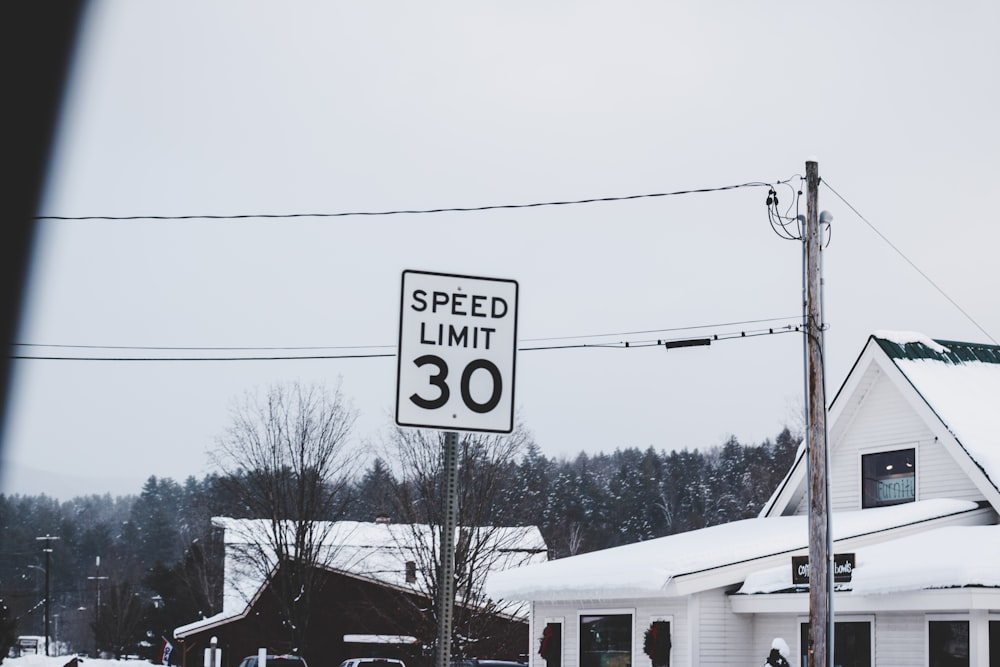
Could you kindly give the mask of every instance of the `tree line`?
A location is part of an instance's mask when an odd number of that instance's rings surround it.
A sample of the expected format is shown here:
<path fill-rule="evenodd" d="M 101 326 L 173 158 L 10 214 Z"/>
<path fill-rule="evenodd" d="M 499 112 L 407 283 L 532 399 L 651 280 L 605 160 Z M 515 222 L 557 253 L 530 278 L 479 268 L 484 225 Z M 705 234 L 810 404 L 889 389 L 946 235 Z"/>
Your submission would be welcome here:
<path fill-rule="evenodd" d="M 373 521 L 379 515 L 400 523 L 436 523 L 440 497 L 438 432 L 397 429 L 362 471 L 349 467 L 358 457 L 327 456 L 346 439 L 353 417 L 334 393 L 333 417 L 323 429 L 309 431 L 311 421 L 287 419 L 299 408 L 274 401 L 273 393 L 238 412 L 218 452 L 219 472 L 181 482 L 151 475 L 136 496 L 91 495 L 62 502 L 47 496 L 0 495 L 0 646 L 8 646 L 17 634 L 44 635 L 44 580 L 49 586 L 50 635 L 62 650 L 157 658 L 161 643 L 177 627 L 221 611 L 223 550 L 221 533 L 211 525 L 211 517 L 266 518 L 265 511 L 290 519 Z M 537 525 L 555 559 L 755 516 L 789 468 L 800 439 L 788 429 L 761 443 L 745 444 L 732 437 L 722 446 L 670 452 L 630 447 L 572 457 L 547 457 L 522 426 L 509 436 L 470 434 L 462 438 L 460 464 L 460 523 L 464 525 Z M 306 431 L 330 435 L 330 425 L 336 426 L 334 449 L 319 449 L 325 458 L 311 459 L 306 469 L 295 470 L 303 451 L 291 452 L 289 459 L 268 458 L 271 450 L 306 439 Z M 272 444 L 249 458 L 246 446 L 258 446 L 270 429 Z M 42 544 L 51 545 L 47 569 Z M 46 535 L 57 538 L 43 543 L 36 538 Z"/>

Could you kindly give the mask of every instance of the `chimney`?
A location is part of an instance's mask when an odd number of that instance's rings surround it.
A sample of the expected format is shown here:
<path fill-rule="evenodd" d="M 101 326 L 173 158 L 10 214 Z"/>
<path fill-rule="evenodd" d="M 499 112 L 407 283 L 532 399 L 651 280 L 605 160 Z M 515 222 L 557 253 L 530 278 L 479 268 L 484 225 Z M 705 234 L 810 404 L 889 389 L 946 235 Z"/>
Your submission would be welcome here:
<path fill-rule="evenodd" d="M 405 579 L 407 583 L 416 583 L 416 563 L 413 561 L 406 561 L 405 566 Z"/>

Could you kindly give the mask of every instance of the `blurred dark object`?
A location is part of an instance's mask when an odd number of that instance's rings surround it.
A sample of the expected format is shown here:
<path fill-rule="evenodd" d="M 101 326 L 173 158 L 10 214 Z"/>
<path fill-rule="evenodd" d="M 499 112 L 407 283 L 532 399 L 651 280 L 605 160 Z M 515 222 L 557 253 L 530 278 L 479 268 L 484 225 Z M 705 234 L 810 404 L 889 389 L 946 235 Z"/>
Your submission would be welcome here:
<path fill-rule="evenodd" d="M 0 438 L 4 435 L 9 399 L 13 347 L 24 302 L 29 266 L 35 234 L 35 218 L 42 197 L 67 76 L 75 49 L 80 21 L 84 12 L 86 0 L 8 0 L 0 4 L 0 44 L 3 73 L 3 162 L 2 189 L 3 215 L 0 221 L 0 341 L 3 353 L 0 362 Z"/>

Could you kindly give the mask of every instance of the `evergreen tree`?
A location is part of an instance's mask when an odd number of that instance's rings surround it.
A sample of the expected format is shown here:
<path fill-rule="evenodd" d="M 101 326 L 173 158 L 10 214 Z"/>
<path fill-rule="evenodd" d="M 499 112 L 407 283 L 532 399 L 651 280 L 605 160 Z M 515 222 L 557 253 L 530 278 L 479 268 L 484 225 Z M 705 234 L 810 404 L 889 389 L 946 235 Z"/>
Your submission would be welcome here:
<path fill-rule="evenodd" d="M 18 624 L 18 620 L 7 606 L 1 598 L 0 601 L 0 665 L 16 642 Z"/>
<path fill-rule="evenodd" d="M 134 553 L 139 571 L 148 572 L 156 563 L 163 563 L 169 566 L 180 560 L 185 546 L 180 535 L 183 494 L 181 487 L 171 479 L 159 479 L 155 476 L 150 476 L 145 483 L 139 496 L 133 504 L 130 516 L 129 525 L 135 533 Z"/>

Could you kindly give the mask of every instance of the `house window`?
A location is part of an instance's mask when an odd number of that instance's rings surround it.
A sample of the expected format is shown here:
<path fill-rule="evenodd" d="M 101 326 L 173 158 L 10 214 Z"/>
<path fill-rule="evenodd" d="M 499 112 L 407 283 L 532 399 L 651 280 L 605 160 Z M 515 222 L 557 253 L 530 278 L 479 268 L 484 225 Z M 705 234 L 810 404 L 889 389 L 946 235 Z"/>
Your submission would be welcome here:
<path fill-rule="evenodd" d="M 580 616 L 580 667 L 631 667 L 632 645 L 632 615 L 628 613 L 620 614 L 597 614 Z"/>
<path fill-rule="evenodd" d="M 834 664 L 840 667 L 871 667 L 873 663 L 871 631 L 872 625 L 870 621 L 845 621 L 835 623 L 834 632 Z M 804 667 L 809 666 L 810 623 L 800 623 L 800 664 Z"/>
<path fill-rule="evenodd" d="M 970 628 L 968 620 L 933 620 L 928 622 L 928 645 L 929 667 L 966 667 L 970 666 L 969 653 L 969 634 Z"/>
<path fill-rule="evenodd" d="M 862 455 L 863 508 L 880 507 L 915 501 L 915 485 L 916 477 L 915 448 Z"/>

